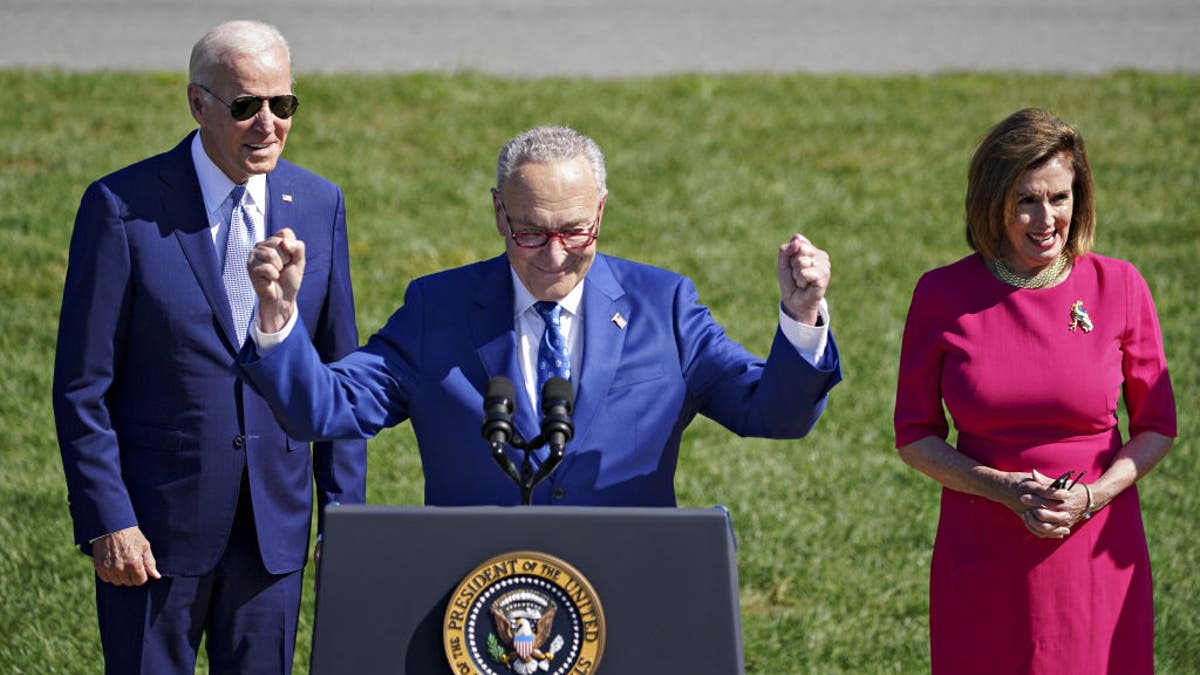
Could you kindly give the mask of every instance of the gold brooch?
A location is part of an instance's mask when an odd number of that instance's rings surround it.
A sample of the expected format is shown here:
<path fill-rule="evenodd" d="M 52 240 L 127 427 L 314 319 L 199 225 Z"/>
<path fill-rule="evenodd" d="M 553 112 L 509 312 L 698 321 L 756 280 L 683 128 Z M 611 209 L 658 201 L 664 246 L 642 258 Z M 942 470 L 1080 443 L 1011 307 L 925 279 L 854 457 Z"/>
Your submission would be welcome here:
<path fill-rule="evenodd" d="M 1093 323 L 1084 307 L 1082 300 L 1078 300 L 1072 305 L 1070 314 L 1071 318 L 1071 322 L 1069 325 L 1069 330 L 1074 331 L 1080 327 L 1085 334 L 1092 331 L 1094 327 Z"/>

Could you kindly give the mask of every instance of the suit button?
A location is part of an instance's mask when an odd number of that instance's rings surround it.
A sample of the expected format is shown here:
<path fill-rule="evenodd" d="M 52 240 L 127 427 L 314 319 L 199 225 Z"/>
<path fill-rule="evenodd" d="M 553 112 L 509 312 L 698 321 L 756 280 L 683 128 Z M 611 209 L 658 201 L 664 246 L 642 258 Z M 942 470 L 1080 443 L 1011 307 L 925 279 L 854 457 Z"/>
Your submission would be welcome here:
<path fill-rule="evenodd" d="M 552 498 L 557 501 L 563 499 L 565 496 L 566 492 L 565 488 L 561 487 L 556 487 L 552 492 Z"/>
<path fill-rule="evenodd" d="M 238 435 L 233 438 L 232 443 L 233 449 L 240 450 L 244 448 L 246 444 L 246 438 L 242 435 Z"/>

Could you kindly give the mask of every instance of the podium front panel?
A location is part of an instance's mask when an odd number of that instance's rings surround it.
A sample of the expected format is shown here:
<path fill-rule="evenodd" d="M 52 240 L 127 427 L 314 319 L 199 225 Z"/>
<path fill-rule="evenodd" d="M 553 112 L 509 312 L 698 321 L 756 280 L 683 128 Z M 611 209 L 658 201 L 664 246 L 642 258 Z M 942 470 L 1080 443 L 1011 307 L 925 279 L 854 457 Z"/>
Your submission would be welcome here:
<path fill-rule="evenodd" d="M 506 552 L 529 550 L 561 558 L 590 580 L 605 614 L 607 637 L 598 672 L 623 674 L 660 673 L 701 673 L 717 675 L 743 672 L 735 545 L 728 515 L 718 509 L 546 507 L 407 507 L 401 506 L 335 506 L 327 509 L 313 639 L 312 672 L 317 674 L 374 673 L 433 675 L 452 672 L 443 649 L 442 629 L 451 594 L 469 572 L 487 559 Z"/>

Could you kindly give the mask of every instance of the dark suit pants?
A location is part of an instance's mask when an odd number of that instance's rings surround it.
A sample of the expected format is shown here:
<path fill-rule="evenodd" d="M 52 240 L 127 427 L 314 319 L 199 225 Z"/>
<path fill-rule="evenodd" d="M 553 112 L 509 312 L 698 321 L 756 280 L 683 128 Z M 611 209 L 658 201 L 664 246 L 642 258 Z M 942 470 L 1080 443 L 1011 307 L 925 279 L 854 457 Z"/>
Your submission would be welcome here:
<path fill-rule="evenodd" d="M 206 647 L 211 673 L 286 674 L 291 672 L 304 570 L 275 576 L 265 571 L 259 555 L 248 486 L 243 480 L 237 513 L 227 548 L 214 571 L 199 577 L 163 577 L 138 587 L 116 586 L 96 580 L 98 615 L 107 673 L 111 675 L 142 674 L 148 675 L 193 674 L 202 634 L 206 634 Z"/>

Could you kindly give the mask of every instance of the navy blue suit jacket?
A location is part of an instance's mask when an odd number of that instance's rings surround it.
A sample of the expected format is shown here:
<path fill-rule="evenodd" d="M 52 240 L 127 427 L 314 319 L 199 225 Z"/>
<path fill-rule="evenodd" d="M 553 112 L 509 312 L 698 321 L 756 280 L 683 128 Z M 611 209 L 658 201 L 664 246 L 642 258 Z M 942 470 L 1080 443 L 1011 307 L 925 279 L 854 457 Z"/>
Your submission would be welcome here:
<path fill-rule="evenodd" d="M 583 297 L 583 359 L 576 385 L 575 434 L 558 469 L 534 493 L 534 503 L 627 506 L 674 506 L 674 476 L 682 432 L 697 413 L 708 416 L 740 435 L 785 438 L 805 436 L 822 412 L 827 392 L 840 378 L 838 350 L 831 336 L 822 362 L 814 369 L 778 331 L 769 358 L 764 362 L 730 339 L 699 302 L 692 282 L 676 273 L 598 254 L 586 278 Z M 421 453 L 428 505 L 513 504 L 519 502 L 518 490 L 493 462 L 487 442 L 481 437 L 482 401 L 489 378 L 500 375 L 522 383 L 513 318 L 513 290 L 509 264 L 504 256 L 412 281 L 403 305 L 363 348 L 326 368 L 299 329 L 261 359 L 250 341 L 240 359 L 247 377 L 271 404 L 284 427 L 301 439 L 371 437 L 381 429 L 411 418 Z M 526 439 L 536 436 L 539 427 L 524 387 L 517 385 L 515 426 Z"/>
<path fill-rule="evenodd" d="M 127 167 L 92 184 L 82 198 L 71 242 L 56 352 L 53 401 L 76 541 L 88 553 L 90 539 L 138 524 L 151 545 L 159 571 L 169 576 L 208 573 L 222 555 L 234 516 L 244 468 L 247 472 L 262 561 L 272 574 L 300 570 L 307 557 L 314 475 L 321 501 L 362 502 L 365 498 L 365 442 L 318 443 L 311 452 L 307 442 L 289 438 L 273 417 L 266 403 L 240 380 L 235 360 L 239 346 L 190 150 L 191 134 L 172 150 Z M 281 159 L 268 180 L 267 233 L 289 226 L 306 242 L 308 262 L 298 303 L 319 359 L 335 360 L 357 347 L 342 192 L 336 185 Z"/>

